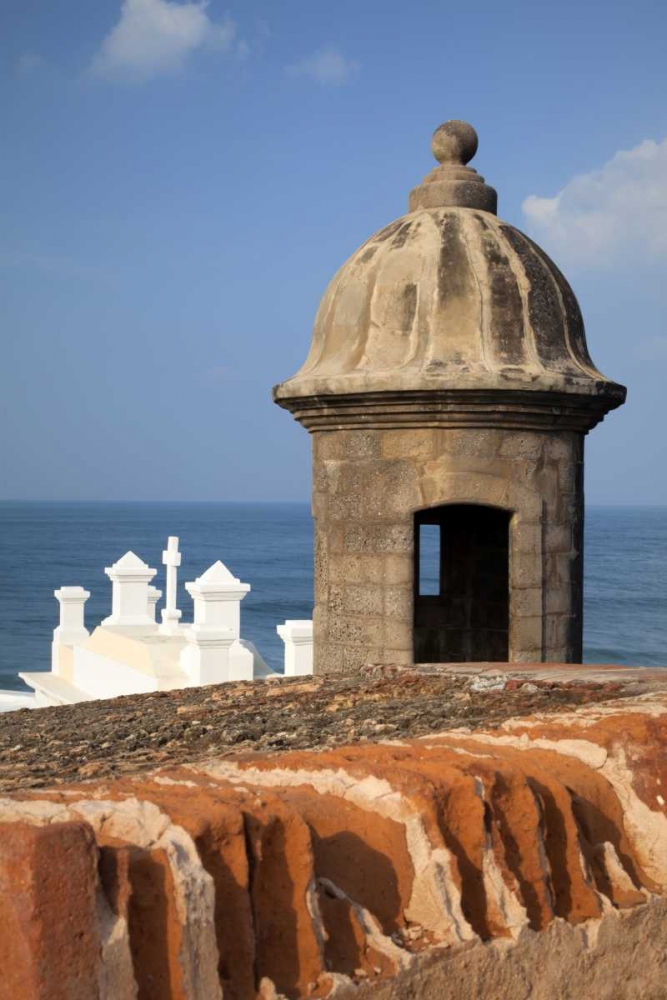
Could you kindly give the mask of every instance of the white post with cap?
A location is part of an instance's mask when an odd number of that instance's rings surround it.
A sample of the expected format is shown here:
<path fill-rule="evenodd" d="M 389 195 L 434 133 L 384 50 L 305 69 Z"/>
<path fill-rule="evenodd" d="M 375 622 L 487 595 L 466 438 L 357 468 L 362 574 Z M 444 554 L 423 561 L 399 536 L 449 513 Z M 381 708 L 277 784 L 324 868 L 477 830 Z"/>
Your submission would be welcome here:
<path fill-rule="evenodd" d="M 167 549 L 163 551 L 162 560 L 166 568 L 166 603 L 161 613 L 162 621 L 159 627 L 159 633 L 169 635 L 179 635 L 182 612 L 177 607 L 177 570 L 181 563 L 182 555 L 178 550 L 179 540 L 178 536 L 169 536 L 168 540 Z"/>
<path fill-rule="evenodd" d="M 218 684 L 229 680 L 229 651 L 234 639 L 232 631 L 224 628 L 216 629 L 193 624 L 185 632 L 186 646 L 181 652 L 180 667 L 194 685 Z"/>
<path fill-rule="evenodd" d="M 156 623 L 156 606 L 159 600 L 162 595 L 162 591 L 153 586 L 148 586 L 148 613 L 152 623 Z"/>
<path fill-rule="evenodd" d="M 90 596 L 90 592 L 79 586 L 70 586 L 54 591 L 54 595 L 59 603 L 60 613 L 59 624 L 53 634 L 51 663 L 53 674 L 60 674 L 60 651 L 63 646 L 71 647 L 84 642 L 89 637 L 89 633 L 84 624 L 85 604 Z"/>
<path fill-rule="evenodd" d="M 282 625 L 278 625 L 276 629 L 284 644 L 284 676 L 298 676 L 313 675 L 313 620 L 288 620 Z"/>
<path fill-rule="evenodd" d="M 104 568 L 112 583 L 112 614 L 101 622 L 103 627 L 120 628 L 143 628 L 155 631 L 156 626 L 149 611 L 149 585 L 157 571 L 150 567 L 132 552 L 128 552 L 112 566 Z"/>
<path fill-rule="evenodd" d="M 230 628 L 235 639 L 240 638 L 240 603 L 250 590 L 250 584 L 243 583 L 230 572 L 219 559 L 200 577 L 192 583 L 186 583 L 186 589 L 194 600 L 194 623 L 204 626 Z"/>
<path fill-rule="evenodd" d="M 181 667 L 195 683 L 210 684 L 233 680 L 252 679 L 252 655 L 247 649 L 240 648 L 240 602 L 252 588 L 232 575 L 219 559 L 200 577 L 184 586 L 194 601 L 194 621 L 184 634 L 187 644 L 181 655 Z M 230 658 L 230 648 L 235 644 L 236 651 Z"/>

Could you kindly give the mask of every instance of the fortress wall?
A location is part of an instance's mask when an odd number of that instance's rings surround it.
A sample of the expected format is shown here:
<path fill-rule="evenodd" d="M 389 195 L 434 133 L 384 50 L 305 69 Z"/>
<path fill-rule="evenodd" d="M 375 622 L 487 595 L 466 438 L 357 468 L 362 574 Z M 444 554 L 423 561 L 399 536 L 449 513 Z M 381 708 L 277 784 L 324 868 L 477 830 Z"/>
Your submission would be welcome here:
<path fill-rule="evenodd" d="M 628 1000 L 664 997 L 667 947 L 667 693 L 656 690 L 640 696 L 507 720 L 497 728 L 462 729 L 384 743 L 360 743 L 330 749 L 218 757 L 136 775 L 9 794 L 0 803 L 0 959 L 4 959 L 0 997 L 15 1000 L 163 998 L 244 1000 L 319 997 L 443 1000 L 482 996 L 496 1000 L 560 1000 L 582 996 Z"/>

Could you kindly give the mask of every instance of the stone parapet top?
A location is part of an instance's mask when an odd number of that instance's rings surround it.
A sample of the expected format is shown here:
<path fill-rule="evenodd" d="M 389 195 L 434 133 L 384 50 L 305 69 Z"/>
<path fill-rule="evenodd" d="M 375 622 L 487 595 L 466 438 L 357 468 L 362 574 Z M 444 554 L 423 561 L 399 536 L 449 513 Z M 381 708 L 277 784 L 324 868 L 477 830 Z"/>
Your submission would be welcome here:
<path fill-rule="evenodd" d="M 446 664 L 422 665 L 417 669 L 427 673 L 430 669 L 453 676 L 504 676 L 508 679 L 520 677 L 565 684 L 575 682 L 617 682 L 622 684 L 645 685 L 658 688 L 667 687 L 667 667 L 638 667 L 613 664 L 539 663 L 470 663 L 460 664 Z"/>
<path fill-rule="evenodd" d="M 0 791 L 134 773 L 160 765 L 193 762 L 207 755 L 329 748 L 348 743 L 415 737 L 454 728 L 496 725 L 513 716 L 536 712 L 556 712 L 569 707 L 667 688 L 667 670 L 567 664 L 490 664 L 426 665 L 417 667 L 367 666 L 355 675 L 269 679 L 164 691 L 6 714 L 0 732 Z"/>

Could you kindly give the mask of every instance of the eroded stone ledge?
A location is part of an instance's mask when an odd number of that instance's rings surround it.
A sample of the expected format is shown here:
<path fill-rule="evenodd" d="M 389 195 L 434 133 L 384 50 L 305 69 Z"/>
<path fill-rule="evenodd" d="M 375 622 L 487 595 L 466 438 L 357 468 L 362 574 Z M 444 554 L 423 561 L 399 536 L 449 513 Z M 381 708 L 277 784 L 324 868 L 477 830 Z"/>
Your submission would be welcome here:
<path fill-rule="evenodd" d="M 359 741 L 422 735 L 464 725 L 492 724 L 532 711 L 550 711 L 644 691 L 664 682 L 667 671 L 608 667 L 576 668 L 567 665 L 541 664 L 536 666 L 467 664 L 462 666 L 413 668 L 363 667 L 356 676 L 283 679 L 219 685 L 124 697 L 32 711 L 20 711 L 4 714 L 0 731 L 0 791 L 132 773 L 165 764 L 192 762 L 206 756 L 252 751 L 271 752 L 293 749 L 323 748 Z"/>
<path fill-rule="evenodd" d="M 667 779 L 667 692 L 659 689 L 637 696 L 504 720 L 497 728 L 456 729 L 415 739 L 349 745 L 330 749 L 221 757 L 113 779 L 12 793 L 0 804 L 0 926 L 1 996 L 22 1000 L 153 998 L 268 1000 L 274 996 L 441 1000 L 471 998 L 664 998 L 667 946 L 667 819 L 664 796 Z"/>

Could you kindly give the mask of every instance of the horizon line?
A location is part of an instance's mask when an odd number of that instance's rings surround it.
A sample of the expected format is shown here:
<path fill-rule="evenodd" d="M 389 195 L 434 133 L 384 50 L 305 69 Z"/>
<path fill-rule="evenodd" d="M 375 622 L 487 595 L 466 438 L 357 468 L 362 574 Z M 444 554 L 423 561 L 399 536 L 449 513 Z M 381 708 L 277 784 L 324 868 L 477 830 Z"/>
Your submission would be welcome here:
<path fill-rule="evenodd" d="M 302 499 L 283 499 L 273 500 L 251 499 L 106 499 L 82 499 L 64 498 L 58 499 L 18 497 L 14 498 L 0 498 L 0 504 L 97 504 L 101 505 L 126 504 L 217 504 L 275 505 L 282 504 L 305 505 L 310 504 L 310 498 Z M 589 501 L 587 505 L 591 506 L 609 508 L 634 508 L 638 509 L 655 508 L 667 508 L 667 502 L 638 503 L 628 502 L 610 502 Z"/>

